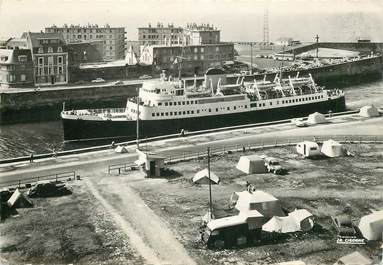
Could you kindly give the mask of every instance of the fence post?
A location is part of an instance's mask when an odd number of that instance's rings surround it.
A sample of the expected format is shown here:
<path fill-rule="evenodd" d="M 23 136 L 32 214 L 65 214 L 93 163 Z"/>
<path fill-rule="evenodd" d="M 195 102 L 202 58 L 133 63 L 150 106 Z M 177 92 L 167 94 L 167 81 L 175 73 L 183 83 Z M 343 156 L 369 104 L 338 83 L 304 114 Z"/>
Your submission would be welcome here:
<path fill-rule="evenodd" d="M 118 175 L 120 175 L 121 169 L 119 166 L 118 171 Z"/>

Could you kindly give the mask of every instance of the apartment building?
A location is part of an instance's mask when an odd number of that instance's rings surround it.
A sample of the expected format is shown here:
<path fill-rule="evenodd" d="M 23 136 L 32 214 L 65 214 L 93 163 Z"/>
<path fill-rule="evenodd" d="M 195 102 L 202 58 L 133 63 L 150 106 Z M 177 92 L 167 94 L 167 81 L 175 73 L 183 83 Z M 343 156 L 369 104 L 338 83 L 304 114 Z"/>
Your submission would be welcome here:
<path fill-rule="evenodd" d="M 103 55 L 103 61 L 112 61 L 117 60 L 124 59 L 126 46 L 125 42 L 126 38 L 126 32 L 124 27 L 112 27 L 107 24 L 101 28 L 96 24 L 88 24 L 87 26 L 73 25 L 68 26 L 66 23 L 63 27 L 58 27 L 54 25 L 50 27 L 46 27 L 45 30 L 46 33 L 62 33 L 64 40 L 68 43 L 72 43 L 85 41 L 90 43 L 101 40 L 103 41 L 103 48 L 99 50 Z"/>

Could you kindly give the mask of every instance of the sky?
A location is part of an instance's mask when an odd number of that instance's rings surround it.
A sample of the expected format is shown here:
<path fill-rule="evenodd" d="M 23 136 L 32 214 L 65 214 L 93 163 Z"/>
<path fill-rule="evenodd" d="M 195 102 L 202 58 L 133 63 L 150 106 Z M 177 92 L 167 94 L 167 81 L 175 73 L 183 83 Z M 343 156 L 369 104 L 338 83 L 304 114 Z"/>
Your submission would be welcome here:
<path fill-rule="evenodd" d="M 29 31 L 36 32 L 54 24 L 60 26 L 64 24 L 78 24 L 85 25 L 89 23 L 103 25 L 108 23 L 112 26 L 125 26 L 128 40 L 137 40 L 137 27 L 148 25 L 149 21 L 153 26 L 159 21 L 165 25 L 168 23 L 183 26 L 191 22 L 213 24 L 221 30 L 221 38 L 225 41 L 262 41 L 263 37 L 264 12 L 267 5 L 269 20 L 269 32 L 270 40 L 274 41 L 280 37 L 290 37 L 305 42 L 314 41 L 314 37 L 317 33 L 322 41 L 354 41 L 361 37 L 383 42 L 383 0 L 219 0 L 0 0 L 0 38 L 20 37 L 22 32 Z"/>

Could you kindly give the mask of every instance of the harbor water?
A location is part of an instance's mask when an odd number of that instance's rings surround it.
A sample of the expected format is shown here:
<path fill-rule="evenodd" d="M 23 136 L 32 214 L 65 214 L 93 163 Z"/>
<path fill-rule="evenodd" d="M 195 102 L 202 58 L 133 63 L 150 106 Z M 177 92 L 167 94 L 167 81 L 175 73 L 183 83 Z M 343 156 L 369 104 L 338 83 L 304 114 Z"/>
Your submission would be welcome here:
<path fill-rule="evenodd" d="M 68 150 L 92 146 L 92 145 L 109 144 L 109 142 L 63 143 L 63 134 L 61 120 L 55 121 L 8 125 L 0 125 L 0 159 L 3 159 L 29 155 L 33 152 L 34 154 L 49 153 L 54 151 Z M 348 108 L 355 109 L 365 105 L 373 104 L 377 106 L 382 106 L 383 98 L 383 80 L 382 80 L 372 82 L 344 87 L 341 88 L 346 92 L 346 103 Z"/>

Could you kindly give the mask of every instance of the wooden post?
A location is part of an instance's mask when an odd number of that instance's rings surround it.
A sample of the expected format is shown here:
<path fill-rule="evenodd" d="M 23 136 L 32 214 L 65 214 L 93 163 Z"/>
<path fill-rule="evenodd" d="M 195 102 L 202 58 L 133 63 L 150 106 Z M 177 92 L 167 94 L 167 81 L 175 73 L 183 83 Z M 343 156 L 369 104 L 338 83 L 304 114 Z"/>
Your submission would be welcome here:
<path fill-rule="evenodd" d="M 207 150 L 208 167 L 208 171 L 209 185 L 209 204 L 210 214 L 210 218 L 213 218 L 212 213 L 212 201 L 211 184 L 210 167 L 210 147 L 208 147 Z"/>

